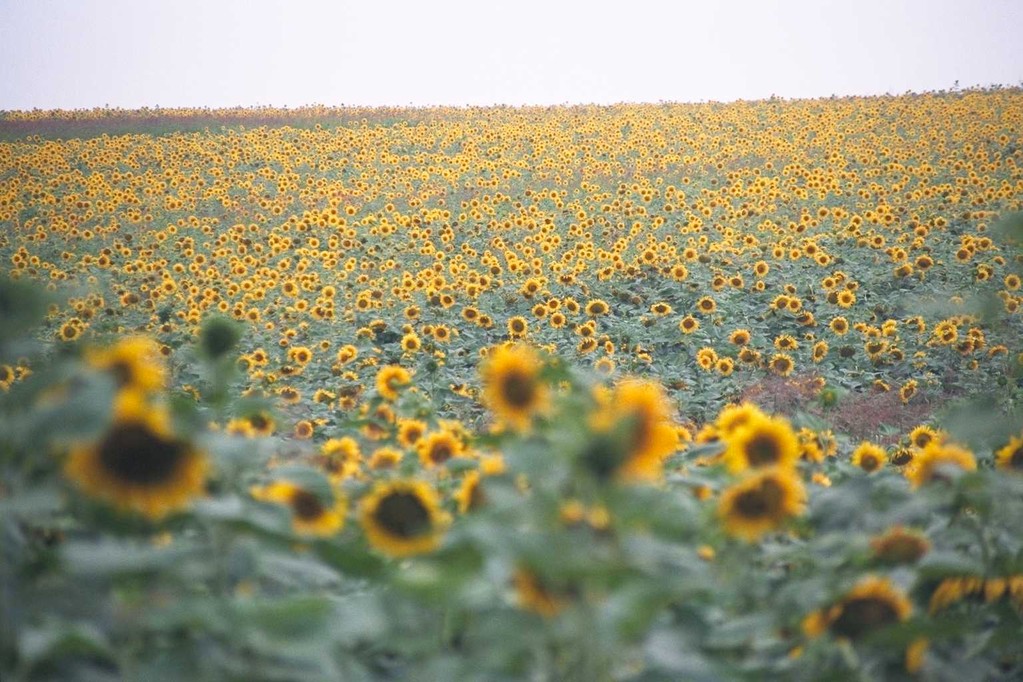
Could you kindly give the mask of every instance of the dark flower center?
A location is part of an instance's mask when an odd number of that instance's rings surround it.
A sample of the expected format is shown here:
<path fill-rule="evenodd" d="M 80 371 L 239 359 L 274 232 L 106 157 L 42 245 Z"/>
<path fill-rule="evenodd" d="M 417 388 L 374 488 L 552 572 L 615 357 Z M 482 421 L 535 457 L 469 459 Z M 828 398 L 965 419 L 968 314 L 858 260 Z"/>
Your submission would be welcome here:
<path fill-rule="evenodd" d="M 135 423 L 116 425 L 106 436 L 99 446 L 99 459 L 105 469 L 115 477 L 127 483 L 145 485 L 162 483 L 171 477 L 186 451 L 185 445 L 179 441 L 166 440 L 148 430 L 144 425 Z"/>
<path fill-rule="evenodd" d="M 875 597 L 865 597 L 852 600 L 844 604 L 840 615 L 831 625 L 831 629 L 836 635 L 852 639 L 856 639 L 877 629 L 896 622 L 898 618 L 896 610 L 888 601 Z"/>
<path fill-rule="evenodd" d="M 502 391 L 502 396 L 507 403 L 513 407 L 519 409 L 523 409 L 531 405 L 534 400 L 535 392 L 535 387 L 531 377 L 521 372 L 513 371 L 506 375 L 503 379 L 501 387 Z"/>
<path fill-rule="evenodd" d="M 747 459 L 750 465 L 754 467 L 758 467 L 770 465 L 779 461 L 780 457 L 780 450 L 779 445 L 776 440 L 767 434 L 762 434 L 754 437 L 747 445 L 745 449 Z"/>
<path fill-rule="evenodd" d="M 907 449 L 899 449 L 892 457 L 892 463 L 898 466 L 904 466 L 913 460 L 913 453 Z"/>
<path fill-rule="evenodd" d="M 300 519 L 308 521 L 316 519 L 323 515 L 325 509 L 319 498 L 311 492 L 299 489 L 293 492 L 290 500 L 290 504 L 296 517 Z"/>
<path fill-rule="evenodd" d="M 1022 446 L 1013 451 L 1009 459 L 1009 464 L 1012 468 L 1017 469 L 1023 469 L 1023 446 Z"/>
<path fill-rule="evenodd" d="M 452 448 L 449 443 L 442 441 L 432 445 L 430 451 L 430 459 L 435 463 L 440 464 L 446 462 L 452 455 Z"/>
<path fill-rule="evenodd" d="M 380 501 L 374 513 L 374 517 L 377 523 L 389 533 L 404 539 L 417 538 L 430 530 L 430 516 L 429 511 L 421 499 L 416 494 L 409 492 L 392 492 Z"/>
<path fill-rule="evenodd" d="M 594 437 L 582 453 L 582 463 L 600 479 L 605 479 L 611 476 L 618 468 L 625 458 L 625 454 L 617 442 L 608 435 Z"/>
<path fill-rule="evenodd" d="M 772 515 L 780 508 L 784 492 L 779 484 L 775 480 L 767 479 L 761 482 L 758 488 L 744 492 L 737 497 L 736 508 L 741 516 L 751 519 L 757 519 Z"/>

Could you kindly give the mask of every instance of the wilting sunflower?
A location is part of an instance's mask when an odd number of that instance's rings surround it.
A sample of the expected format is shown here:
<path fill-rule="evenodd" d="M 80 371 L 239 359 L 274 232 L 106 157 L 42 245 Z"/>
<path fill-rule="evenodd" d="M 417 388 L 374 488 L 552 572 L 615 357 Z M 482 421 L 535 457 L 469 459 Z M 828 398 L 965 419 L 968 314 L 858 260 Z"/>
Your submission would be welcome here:
<path fill-rule="evenodd" d="M 967 471 L 972 471 L 976 469 L 976 461 L 974 455 L 968 450 L 960 446 L 949 443 L 940 443 L 933 441 L 918 454 L 906 468 L 904 472 L 914 489 L 928 482 L 941 479 L 941 469 L 952 467 Z"/>
<path fill-rule="evenodd" d="M 787 519 L 801 514 L 804 508 L 806 495 L 804 487 L 794 472 L 776 468 L 764 470 L 749 476 L 728 488 L 721 495 L 718 507 L 718 515 L 722 519 L 725 531 L 730 535 L 750 541 L 755 540 L 765 533 L 778 529 Z"/>
<path fill-rule="evenodd" d="M 912 605 L 906 595 L 885 578 L 870 576 L 861 581 L 835 604 L 828 608 L 810 615 L 803 621 L 803 629 L 809 637 L 817 637 L 829 630 L 835 637 L 855 640 L 889 626 L 905 621 L 912 613 Z"/>
<path fill-rule="evenodd" d="M 601 477 L 615 475 L 626 480 L 649 480 L 658 478 L 661 474 L 663 459 L 678 449 L 678 433 L 671 419 L 671 408 L 663 389 L 658 383 L 646 380 L 630 379 L 618 384 L 610 395 L 605 397 L 591 421 L 597 435 L 584 450 L 582 458 L 585 466 Z"/>
<path fill-rule="evenodd" d="M 411 375 L 405 368 L 395 365 L 389 365 L 380 369 L 376 378 L 376 386 L 379 394 L 387 400 L 392 401 L 397 400 L 401 388 L 408 386 L 411 382 Z"/>
<path fill-rule="evenodd" d="M 1020 436 L 1011 438 L 1007 445 L 995 452 L 995 463 L 998 468 L 1004 470 L 1023 471 L 1023 436 Z"/>
<path fill-rule="evenodd" d="M 292 527 L 296 533 L 309 536 L 326 537 L 339 532 L 343 527 L 347 512 L 347 500 L 338 493 L 331 492 L 331 499 L 325 500 L 319 495 L 288 481 L 277 481 L 265 486 L 251 488 L 251 494 L 255 500 L 286 505 L 290 508 L 292 515 Z"/>
<path fill-rule="evenodd" d="M 549 389 L 539 378 L 543 366 L 536 352 L 530 347 L 523 345 L 497 347 L 488 357 L 481 369 L 484 401 L 500 420 L 519 430 L 528 428 L 533 418 L 548 409 Z"/>
<path fill-rule="evenodd" d="M 155 341 L 147 337 L 129 337 L 118 342 L 114 345 L 106 348 L 91 348 L 86 351 L 85 356 L 86 363 L 92 367 L 111 374 L 119 388 L 143 391 L 156 391 L 164 387 L 166 379 L 166 372 L 159 346 Z"/>
<path fill-rule="evenodd" d="M 447 515 L 440 509 L 438 497 L 433 488 L 424 481 L 411 480 L 380 481 L 361 502 L 360 521 L 368 540 L 373 547 L 386 554 L 395 557 L 402 557 L 430 552 L 438 547 L 449 520 Z"/>
<path fill-rule="evenodd" d="M 771 418 L 747 408 L 747 419 L 722 437 L 727 441 L 723 457 L 729 469 L 733 472 L 740 472 L 752 469 L 779 467 L 786 469 L 793 469 L 800 454 L 799 442 L 792 428 L 784 418 L 779 417 Z M 737 419 L 742 415 L 736 415 Z"/>
<path fill-rule="evenodd" d="M 169 413 L 161 406 L 149 404 L 140 391 L 122 391 L 115 400 L 113 422 L 97 441 L 72 447 L 65 465 L 65 474 L 88 495 L 101 499 L 119 508 L 136 512 L 153 519 L 159 519 L 169 513 L 183 508 L 194 498 L 203 492 L 208 463 L 206 455 L 191 444 L 176 437 L 171 431 Z"/>

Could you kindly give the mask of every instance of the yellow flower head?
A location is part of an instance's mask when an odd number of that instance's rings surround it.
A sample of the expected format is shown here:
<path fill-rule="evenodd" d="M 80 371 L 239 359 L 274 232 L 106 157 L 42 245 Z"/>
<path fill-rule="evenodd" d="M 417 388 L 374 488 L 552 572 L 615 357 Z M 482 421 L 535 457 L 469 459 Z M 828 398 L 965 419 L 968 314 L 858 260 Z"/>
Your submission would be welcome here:
<path fill-rule="evenodd" d="M 309 536 L 324 537 L 334 535 L 342 529 L 347 512 L 347 502 L 344 497 L 332 491 L 330 500 L 323 500 L 320 496 L 289 481 L 277 481 L 265 486 L 252 487 L 251 494 L 255 500 L 285 505 L 292 511 L 292 527 L 296 533 Z"/>
<path fill-rule="evenodd" d="M 801 514 L 805 506 L 806 492 L 795 472 L 777 468 L 769 468 L 750 475 L 723 491 L 718 504 L 718 513 L 728 534 L 749 541 L 754 541 L 764 534 L 780 528 L 790 518 Z"/>
<path fill-rule="evenodd" d="M 379 394 L 387 400 L 392 401 L 396 400 L 399 396 L 399 390 L 411 384 L 411 375 L 408 370 L 400 366 L 394 365 L 389 365 L 380 369 L 376 378 L 376 386 Z"/>
<path fill-rule="evenodd" d="M 146 392 L 157 391 L 163 388 L 166 382 L 166 371 L 159 344 L 147 337 L 130 337 L 121 340 L 112 346 L 105 348 L 91 348 L 86 351 L 85 356 L 86 363 L 95 368 L 111 374 L 120 389 L 134 389 Z"/>
<path fill-rule="evenodd" d="M 194 498 L 203 493 L 208 465 L 207 456 L 190 443 L 175 436 L 170 429 L 170 415 L 162 406 L 151 404 L 140 391 L 121 391 L 115 400 L 113 422 L 97 441 L 72 447 L 65 463 L 65 475 L 87 494 L 124 510 L 133 511 L 153 519 L 159 519 L 171 512 L 184 508 Z"/>
<path fill-rule="evenodd" d="M 543 366 L 536 352 L 530 347 L 524 345 L 498 346 L 488 357 L 481 369 L 484 402 L 501 420 L 519 431 L 528 428 L 533 418 L 547 411 L 549 401 L 549 389 L 541 380 L 539 376 Z"/>
<path fill-rule="evenodd" d="M 370 544 L 378 550 L 393 557 L 402 557 L 431 552 L 439 546 L 449 520 L 448 516 L 440 509 L 438 496 L 432 487 L 425 482 L 416 480 L 379 481 L 373 489 L 360 503 L 360 522 Z"/>

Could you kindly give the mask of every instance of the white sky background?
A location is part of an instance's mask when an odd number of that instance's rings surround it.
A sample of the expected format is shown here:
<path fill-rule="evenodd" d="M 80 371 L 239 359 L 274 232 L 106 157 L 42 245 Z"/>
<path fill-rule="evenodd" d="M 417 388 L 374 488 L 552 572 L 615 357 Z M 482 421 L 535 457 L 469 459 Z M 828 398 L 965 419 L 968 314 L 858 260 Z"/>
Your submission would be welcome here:
<path fill-rule="evenodd" d="M 310 103 L 360 105 L 473 105 L 696 101 L 893 93 L 991 84 L 1019 85 L 1023 78 L 1023 0 L 722 0 L 519 1 L 479 0 L 0 0 L 0 109 L 169 106 L 298 105 Z"/>

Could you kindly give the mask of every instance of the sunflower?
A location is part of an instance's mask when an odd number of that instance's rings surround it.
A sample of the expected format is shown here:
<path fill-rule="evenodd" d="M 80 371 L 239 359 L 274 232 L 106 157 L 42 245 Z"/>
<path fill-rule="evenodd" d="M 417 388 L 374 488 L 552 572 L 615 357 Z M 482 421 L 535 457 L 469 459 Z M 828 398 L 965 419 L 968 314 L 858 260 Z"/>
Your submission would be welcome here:
<path fill-rule="evenodd" d="M 748 407 L 746 421 L 732 422 L 731 431 L 721 433 L 726 442 L 723 458 L 730 471 L 737 472 L 760 468 L 777 467 L 787 470 L 793 468 L 799 456 L 800 449 L 798 440 L 792 428 L 784 418 L 766 416 Z"/>
<path fill-rule="evenodd" d="M 788 376 L 792 373 L 794 367 L 794 363 L 792 359 L 789 355 L 782 353 L 776 353 L 771 359 L 769 365 L 771 371 L 776 374 L 783 377 Z"/>
<path fill-rule="evenodd" d="M 786 335 L 782 334 L 774 339 L 774 346 L 780 351 L 785 351 L 796 350 L 800 347 L 798 341 L 790 335 Z"/>
<path fill-rule="evenodd" d="M 597 360 L 594 364 L 594 369 L 599 373 L 605 376 L 610 376 L 615 371 L 615 363 L 610 357 L 604 357 Z"/>
<path fill-rule="evenodd" d="M 746 402 L 738 405 L 728 405 L 723 408 L 715 421 L 715 425 L 721 437 L 728 437 L 739 428 L 747 425 L 755 419 L 765 417 L 763 413 L 755 404 Z"/>
<path fill-rule="evenodd" d="M 510 338 L 521 338 L 525 336 L 528 331 L 528 324 L 525 318 L 521 316 L 515 316 L 507 320 L 507 327 Z"/>
<path fill-rule="evenodd" d="M 924 448 L 933 441 L 941 441 L 939 433 L 930 427 L 925 425 L 919 425 L 912 430 L 909 434 L 910 443 L 915 447 L 920 449 Z"/>
<path fill-rule="evenodd" d="M 1017 436 L 1011 438 L 1009 442 L 995 453 L 995 463 L 997 468 L 1004 470 L 1019 471 L 1023 471 L 1023 436 Z"/>
<path fill-rule="evenodd" d="M 856 296 L 854 292 L 850 290 L 843 290 L 837 294 L 836 304 L 842 308 L 850 308 L 856 301 Z"/>
<path fill-rule="evenodd" d="M 829 328 L 837 335 L 845 335 L 849 330 L 849 324 L 846 318 L 839 316 L 832 319 L 829 324 Z"/>
<path fill-rule="evenodd" d="M 751 332 L 747 329 L 742 328 L 734 330 L 730 335 L 729 339 L 731 343 L 737 346 L 744 346 L 748 345 L 751 339 Z"/>
<path fill-rule="evenodd" d="M 323 443 L 320 447 L 320 453 L 317 459 L 317 464 L 333 478 L 346 478 L 357 470 L 362 459 L 359 443 L 352 437 L 346 436 L 339 438 L 332 438 Z"/>
<path fill-rule="evenodd" d="M 883 467 L 888 458 L 884 448 L 876 444 L 864 441 L 860 443 L 853 453 L 851 459 L 851 463 L 865 471 L 871 473 Z"/>
<path fill-rule="evenodd" d="M 10 365 L 0 364 L 0 390 L 7 391 L 15 379 L 15 371 Z"/>
<path fill-rule="evenodd" d="M 480 471 L 474 470 L 467 473 L 463 478 L 458 490 L 454 493 L 454 498 L 457 504 L 459 512 L 464 513 L 476 510 L 483 506 L 487 501 L 482 489 Z"/>
<path fill-rule="evenodd" d="M 379 481 L 371 492 L 362 499 L 360 506 L 360 522 L 370 544 L 378 550 L 392 557 L 402 557 L 430 552 L 438 547 L 449 520 L 447 515 L 440 509 L 438 495 L 427 482 L 415 480 Z"/>
<path fill-rule="evenodd" d="M 409 353 L 415 353 L 421 349 L 422 345 L 420 337 L 415 332 L 411 332 L 404 335 L 401 340 L 401 347 L 404 352 Z"/>
<path fill-rule="evenodd" d="M 602 399 L 602 403 L 591 419 L 591 424 L 596 432 L 595 437 L 583 451 L 582 460 L 586 467 L 601 478 L 614 475 L 626 480 L 651 480 L 660 477 L 662 460 L 678 448 L 678 433 L 670 417 L 670 405 L 660 384 L 647 380 L 629 379 L 618 384 L 610 395 Z"/>
<path fill-rule="evenodd" d="M 420 440 L 427 430 L 427 424 L 423 421 L 411 419 L 403 419 L 398 421 L 398 441 L 402 446 L 407 448 L 411 447 Z"/>
<path fill-rule="evenodd" d="M 301 392 L 292 387 L 283 387 L 278 389 L 277 393 L 286 404 L 293 405 L 299 403 L 301 400 Z"/>
<path fill-rule="evenodd" d="M 377 448 L 369 457 L 369 467 L 375 471 L 383 469 L 391 469 L 396 468 L 401 460 L 402 455 L 401 451 L 393 448 Z"/>
<path fill-rule="evenodd" d="M 287 358 L 301 366 L 307 365 L 313 359 L 313 353 L 308 347 L 302 346 L 295 346 L 288 349 Z"/>
<path fill-rule="evenodd" d="M 804 487 L 794 472 L 776 468 L 762 470 L 747 477 L 726 489 L 721 495 L 718 506 L 718 515 L 722 519 L 725 531 L 730 535 L 753 542 L 763 534 L 779 528 L 789 518 L 801 514 L 805 506 L 806 493 Z"/>
<path fill-rule="evenodd" d="M 91 367 L 111 374 L 119 388 L 128 389 L 135 389 L 146 392 L 159 390 L 164 387 L 166 380 L 166 372 L 158 344 L 148 337 L 131 337 L 121 340 L 114 345 L 106 348 L 89 348 L 85 354 L 85 361 Z"/>
<path fill-rule="evenodd" d="M 697 310 L 704 314 L 710 314 L 715 312 L 717 308 L 717 303 L 712 297 L 706 296 L 699 299 L 696 303 Z"/>
<path fill-rule="evenodd" d="M 181 509 L 203 492 L 208 464 L 207 456 L 191 444 L 175 437 L 170 428 L 170 414 L 161 406 L 149 404 L 140 391 L 122 391 L 115 400 L 112 423 L 97 441 L 72 447 L 65 465 L 65 475 L 86 493 L 122 509 L 136 512 L 152 519 L 159 519 L 171 512 Z"/>
<path fill-rule="evenodd" d="M 272 434 L 276 426 L 275 422 L 270 414 L 264 411 L 252 413 L 243 418 L 249 423 L 256 435 L 265 436 Z"/>
<path fill-rule="evenodd" d="M 873 537 L 869 542 L 875 559 L 888 564 L 913 564 L 930 550 L 930 543 L 922 532 L 916 530 L 895 526 L 881 535 Z"/>
<path fill-rule="evenodd" d="M 918 488 L 925 483 L 936 480 L 944 480 L 941 471 L 949 466 L 965 471 L 974 471 L 977 467 L 977 461 L 969 450 L 952 443 L 940 443 L 932 441 L 913 460 L 906 468 L 904 473 L 914 488 Z"/>
<path fill-rule="evenodd" d="M 460 456 L 464 450 L 464 443 L 448 430 L 442 430 L 425 435 L 416 442 L 416 449 L 422 465 L 427 468 L 432 468 L 443 464 L 450 458 Z"/>
<path fill-rule="evenodd" d="M 298 534 L 310 536 L 325 537 L 333 535 L 340 531 L 344 525 L 347 512 L 347 499 L 331 490 L 330 499 L 326 500 L 315 493 L 289 481 L 277 481 L 265 486 L 253 487 L 250 492 L 253 498 L 259 501 L 286 505 L 291 510 L 293 530 Z"/>
<path fill-rule="evenodd" d="M 513 585 L 515 590 L 517 602 L 521 609 L 533 612 L 546 618 L 552 618 L 562 611 L 568 603 L 564 596 L 556 594 L 550 587 L 544 584 L 536 573 L 524 567 L 519 567 L 513 575 Z"/>
<path fill-rule="evenodd" d="M 547 409 L 549 394 L 547 386 L 541 381 L 539 376 L 543 366 L 536 352 L 527 345 L 499 346 L 489 355 L 480 372 L 483 385 L 484 402 L 500 419 L 519 431 L 528 428 L 533 418 Z"/>
<path fill-rule="evenodd" d="M 610 310 L 608 303 L 602 299 L 593 299 L 586 304 L 585 308 L 585 312 L 588 316 L 595 317 L 607 314 Z"/>
<path fill-rule="evenodd" d="M 678 326 L 680 330 L 685 334 L 690 334 L 698 330 L 700 325 L 699 321 L 691 315 L 687 315 L 681 319 Z"/>
<path fill-rule="evenodd" d="M 314 424 L 308 420 L 300 420 L 295 425 L 293 434 L 296 439 L 305 440 L 310 439 L 314 433 Z"/>
<path fill-rule="evenodd" d="M 396 365 L 389 365 L 380 369 L 376 377 L 376 386 L 379 394 L 387 400 L 392 401 L 397 400 L 399 394 L 398 390 L 411 384 L 411 374 L 403 367 Z"/>
<path fill-rule="evenodd" d="M 810 615 L 802 624 L 807 636 L 816 637 L 828 631 L 837 638 L 855 640 L 884 628 L 907 620 L 912 612 L 912 604 L 903 592 L 893 585 L 888 579 L 869 576 L 862 580 L 836 603 L 828 608 Z"/>
<path fill-rule="evenodd" d="M 697 351 L 696 357 L 697 363 L 703 370 L 710 371 L 714 369 L 718 360 L 718 356 L 715 350 L 710 347 L 703 347 Z"/>
<path fill-rule="evenodd" d="M 673 311 L 671 305 L 666 302 L 657 302 L 650 307 L 650 311 L 656 316 L 661 317 L 671 314 Z"/>

